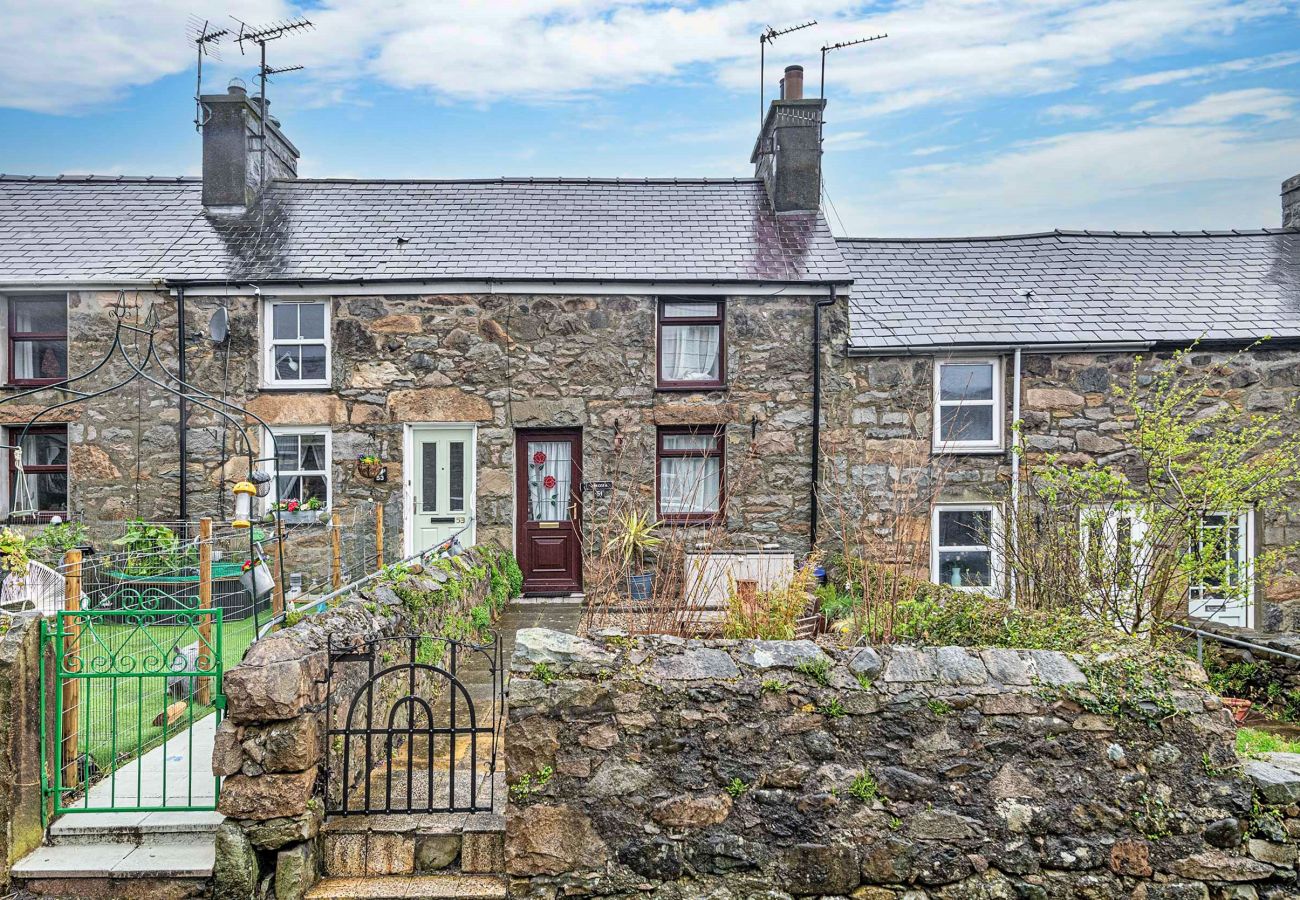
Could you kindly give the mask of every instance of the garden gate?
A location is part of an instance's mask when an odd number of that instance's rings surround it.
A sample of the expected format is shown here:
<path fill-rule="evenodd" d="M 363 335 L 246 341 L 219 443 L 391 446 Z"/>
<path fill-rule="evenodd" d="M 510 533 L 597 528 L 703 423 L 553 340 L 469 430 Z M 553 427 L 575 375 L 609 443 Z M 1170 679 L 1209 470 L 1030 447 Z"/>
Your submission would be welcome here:
<path fill-rule="evenodd" d="M 331 646 L 326 709 L 328 732 L 326 812 L 331 814 L 484 812 L 493 810 L 498 737 L 502 723 L 503 666 L 500 638 L 482 645 L 424 634 L 374 639 L 341 647 Z"/>
<path fill-rule="evenodd" d="M 212 740 L 223 709 L 222 610 L 196 607 L 159 609 L 149 598 L 135 608 L 66 610 L 57 613 L 53 623 L 53 734 L 42 745 L 52 753 L 54 765 L 41 767 L 53 781 L 47 786 L 55 815 L 66 812 L 125 812 L 215 810 L 219 780 L 211 772 Z"/>

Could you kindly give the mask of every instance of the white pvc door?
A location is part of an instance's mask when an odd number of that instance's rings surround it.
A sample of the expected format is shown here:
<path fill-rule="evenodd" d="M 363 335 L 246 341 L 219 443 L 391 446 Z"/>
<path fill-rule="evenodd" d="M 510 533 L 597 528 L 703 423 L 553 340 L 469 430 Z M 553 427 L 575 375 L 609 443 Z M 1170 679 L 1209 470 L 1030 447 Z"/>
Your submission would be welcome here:
<path fill-rule="evenodd" d="M 410 493 L 412 552 L 423 551 L 456 535 L 463 546 L 470 546 L 474 540 L 474 434 L 472 428 L 419 426 L 412 429 L 412 475 L 407 487 Z"/>

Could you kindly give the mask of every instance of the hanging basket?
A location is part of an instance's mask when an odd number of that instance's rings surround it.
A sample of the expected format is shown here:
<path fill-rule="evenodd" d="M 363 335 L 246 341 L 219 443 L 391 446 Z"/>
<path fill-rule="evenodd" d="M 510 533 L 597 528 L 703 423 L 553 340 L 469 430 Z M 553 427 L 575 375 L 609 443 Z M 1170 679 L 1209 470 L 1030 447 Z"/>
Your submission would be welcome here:
<path fill-rule="evenodd" d="M 378 475 L 383 465 L 382 461 L 374 460 L 366 460 L 360 457 L 357 462 L 356 470 L 361 477 L 368 478 L 373 478 Z"/>
<path fill-rule="evenodd" d="M 244 587 L 256 600 L 270 593 L 275 585 L 275 581 L 265 561 L 259 559 L 250 567 L 241 573 L 240 580 Z"/>

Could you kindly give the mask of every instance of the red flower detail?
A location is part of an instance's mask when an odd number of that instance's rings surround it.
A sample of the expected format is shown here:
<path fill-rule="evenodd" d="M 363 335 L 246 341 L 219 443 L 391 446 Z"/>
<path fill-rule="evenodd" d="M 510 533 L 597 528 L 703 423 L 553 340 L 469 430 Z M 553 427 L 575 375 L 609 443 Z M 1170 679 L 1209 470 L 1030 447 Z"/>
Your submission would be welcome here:
<path fill-rule="evenodd" d="M 543 480 L 543 486 L 547 489 L 555 489 L 557 482 L 555 476 L 547 475 Z"/>
<path fill-rule="evenodd" d="M 292 499 L 287 502 L 286 509 L 291 513 L 299 510 L 301 504 L 299 500 L 295 499 Z"/>
<path fill-rule="evenodd" d="M 541 451 L 535 451 L 532 457 L 532 461 L 534 465 L 541 465 L 545 463 L 546 459 L 546 454 Z"/>

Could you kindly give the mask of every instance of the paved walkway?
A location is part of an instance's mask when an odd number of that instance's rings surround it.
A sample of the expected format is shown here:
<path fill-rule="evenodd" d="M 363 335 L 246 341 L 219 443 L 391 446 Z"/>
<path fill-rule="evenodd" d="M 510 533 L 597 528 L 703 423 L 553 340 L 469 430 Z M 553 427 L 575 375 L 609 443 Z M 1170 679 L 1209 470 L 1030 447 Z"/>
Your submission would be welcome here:
<path fill-rule="evenodd" d="M 217 718 L 214 714 L 197 721 L 191 729 L 180 731 L 170 736 L 166 742 L 116 770 L 93 786 L 87 795 L 76 804 L 91 809 L 104 809 L 136 806 L 161 807 L 212 806 L 216 797 L 216 780 L 212 772 L 212 758 Z"/>

